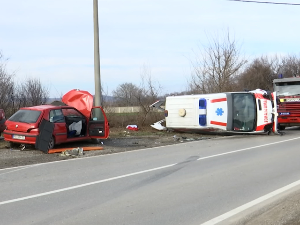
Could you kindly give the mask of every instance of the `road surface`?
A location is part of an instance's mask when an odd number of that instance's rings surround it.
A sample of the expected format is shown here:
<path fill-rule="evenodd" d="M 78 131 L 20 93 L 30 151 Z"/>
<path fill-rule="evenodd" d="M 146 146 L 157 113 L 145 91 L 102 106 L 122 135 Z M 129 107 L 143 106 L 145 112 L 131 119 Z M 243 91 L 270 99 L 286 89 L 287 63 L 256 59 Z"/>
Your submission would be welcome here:
<path fill-rule="evenodd" d="M 249 213 L 267 202 L 278 200 L 281 196 L 298 188 L 300 177 L 300 153 L 299 149 L 300 141 L 300 130 L 286 130 L 286 135 L 282 136 L 272 135 L 262 135 L 236 136 L 200 141 L 189 142 L 176 145 L 134 151 L 123 153 L 19 167 L 0 170 L 0 181 L 1 185 L 0 200 L 0 224 L 40 224 L 44 225 L 69 224 L 131 224 L 155 225 L 200 224 L 233 223 L 247 217 Z"/>

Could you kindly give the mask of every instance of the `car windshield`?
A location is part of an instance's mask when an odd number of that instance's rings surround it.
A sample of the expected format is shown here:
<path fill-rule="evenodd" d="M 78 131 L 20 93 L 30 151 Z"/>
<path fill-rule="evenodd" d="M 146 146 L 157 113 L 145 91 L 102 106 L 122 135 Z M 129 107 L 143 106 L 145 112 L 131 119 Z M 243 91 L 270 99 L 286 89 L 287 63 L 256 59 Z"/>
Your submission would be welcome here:
<path fill-rule="evenodd" d="M 29 123 L 33 123 L 37 122 L 38 119 L 41 113 L 41 111 L 31 110 L 23 110 L 23 109 L 18 111 L 9 118 L 9 121 L 20 122 Z"/>
<path fill-rule="evenodd" d="M 285 96 L 296 95 L 300 95 L 300 82 L 279 82 L 281 83 L 276 83 L 274 87 L 274 91 L 276 91 L 278 96 Z"/>
<path fill-rule="evenodd" d="M 247 131 L 252 131 L 255 129 L 256 117 L 256 107 L 255 100 L 254 96 L 250 93 L 240 93 L 236 94 L 233 94 L 233 122 L 234 130 Z"/>

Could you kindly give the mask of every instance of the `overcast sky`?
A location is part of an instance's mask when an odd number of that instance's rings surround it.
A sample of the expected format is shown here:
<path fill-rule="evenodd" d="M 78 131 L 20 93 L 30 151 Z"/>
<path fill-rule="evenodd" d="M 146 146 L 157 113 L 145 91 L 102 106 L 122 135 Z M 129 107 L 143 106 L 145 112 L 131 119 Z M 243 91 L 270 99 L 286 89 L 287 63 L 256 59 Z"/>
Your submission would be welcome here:
<path fill-rule="evenodd" d="M 110 94 L 119 84 L 130 82 L 139 85 L 144 65 L 155 81 L 159 82 L 164 93 L 184 91 L 191 76 L 191 61 L 202 46 L 208 45 L 209 37 L 221 34 L 228 29 L 230 34 L 241 46 L 242 53 L 247 57 L 251 58 L 264 55 L 285 54 L 299 54 L 300 46 L 299 26 L 300 22 L 300 6 L 248 3 L 223 0 L 98 0 L 100 47 L 100 67 L 102 84 L 106 93 Z M 0 51 L 8 60 L 7 71 L 15 74 L 18 82 L 27 77 L 38 77 L 43 84 L 49 88 L 51 97 L 58 97 L 70 90 L 76 88 L 88 91 L 94 95 L 93 0 L 0 0 Z M 300 3 L 296 0 L 272 0 L 278 2 Z"/>

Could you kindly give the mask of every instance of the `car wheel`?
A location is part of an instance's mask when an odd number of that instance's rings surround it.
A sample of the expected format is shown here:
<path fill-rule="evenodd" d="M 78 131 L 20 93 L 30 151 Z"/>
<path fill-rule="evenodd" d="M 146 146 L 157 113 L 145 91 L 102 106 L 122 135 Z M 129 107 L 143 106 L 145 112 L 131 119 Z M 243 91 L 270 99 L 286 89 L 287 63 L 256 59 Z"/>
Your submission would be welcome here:
<path fill-rule="evenodd" d="M 281 130 L 285 130 L 285 126 L 278 125 L 278 129 Z"/>
<path fill-rule="evenodd" d="M 95 138 L 93 138 L 91 139 L 93 144 L 100 144 L 101 143 L 101 139 Z"/>
<path fill-rule="evenodd" d="M 15 143 L 13 142 L 9 142 L 9 147 L 11 148 L 15 148 L 19 146 L 20 144 Z"/>
<path fill-rule="evenodd" d="M 49 142 L 48 147 L 49 149 L 53 149 L 55 145 L 55 141 L 53 137 L 54 136 L 52 136 Z"/>

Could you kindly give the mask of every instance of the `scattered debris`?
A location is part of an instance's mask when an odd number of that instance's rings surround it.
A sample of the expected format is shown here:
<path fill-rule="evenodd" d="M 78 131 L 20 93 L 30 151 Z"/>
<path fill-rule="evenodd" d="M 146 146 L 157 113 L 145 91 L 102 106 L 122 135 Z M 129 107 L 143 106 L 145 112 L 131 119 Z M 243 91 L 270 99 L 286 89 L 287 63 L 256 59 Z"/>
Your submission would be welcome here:
<path fill-rule="evenodd" d="M 71 148 L 62 148 L 58 149 L 51 149 L 47 152 L 50 154 L 55 153 L 59 153 L 71 150 Z M 98 147 L 98 146 L 96 147 L 80 147 L 84 150 L 82 151 L 88 151 L 99 150 L 103 150 L 103 147 Z"/>
<path fill-rule="evenodd" d="M 157 122 L 156 122 L 150 126 L 153 127 L 154 129 L 161 130 L 166 130 L 168 129 L 160 124 L 162 123 L 166 120 L 164 119 L 162 120 L 161 120 Z"/>
<path fill-rule="evenodd" d="M 60 156 L 74 156 L 72 157 L 77 156 L 82 156 L 83 154 L 83 148 L 77 147 L 79 148 L 75 148 L 70 150 L 66 150 L 62 152 Z"/>
<path fill-rule="evenodd" d="M 184 140 L 189 141 L 193 141 L 197 139 L 192 138 L 187 138 Z"/>
<path fill-rule="evenodd" d="M 178 142 L 189 141 L 193 141 L 200 140 L 203 138 L 191 138 L 183 137 L 179 137 L 175 135 L 173 137 L 174 141 L 180 141 Z"/>
<path fill-rule="evenodd" d="M 180 139 L 180 137 L 177 137 L 175 134 L 173 137 L 174 141 L 179 141 Z"/>
<path fill-rule="evenodd" d="M 136 125 L 127 125 L 126 128 L 127 129 L 135 131 L 138 131 L 138 126 Z"/>

